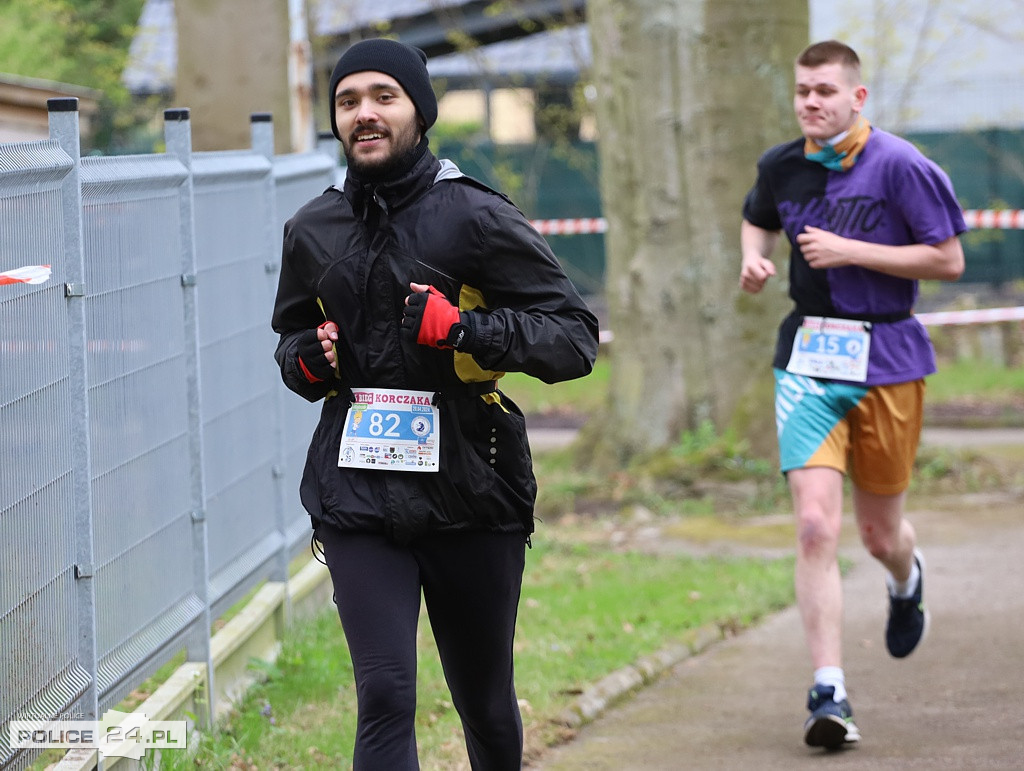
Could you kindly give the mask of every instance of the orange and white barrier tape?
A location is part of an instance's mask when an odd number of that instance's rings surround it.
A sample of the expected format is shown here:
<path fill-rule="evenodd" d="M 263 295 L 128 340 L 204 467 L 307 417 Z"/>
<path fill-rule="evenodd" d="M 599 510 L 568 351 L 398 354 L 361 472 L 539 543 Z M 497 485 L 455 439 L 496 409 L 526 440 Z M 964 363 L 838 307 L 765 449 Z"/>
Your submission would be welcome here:
<path fill-rule="evenodd" d="M 1024 305 L 1019 307 L 997 308 L 919 313 L 914 315 L 921 323 L 927 326 L 946 326 L 980 324 L 1020 321 L 1024 321 Z M 612 342 L 614 338 L 613 332 L 609 330 L 600 330 L 599 335 L 599 343 L 604 344 Z"/>
<path fill-rule="evenodd" d="M 27 266 L 3 272 L 0 272 L 0 285 L 13 284 L 40 284 L 46 282 L 51 276 L 51 265 L 35 265 L 33 266 Z"/>
<path fill-rule="evenodd" d="M 971 229 L 1024 229 L 1024 210 L 1020 209 L 989 210 L 968 209 L 963 212 L 966 223 Z"/>
<path fill-rule="evenodd" d="M 1007 209 L 1001 210 L 983 209 L 970 209 L 962 211 L 969 229 L 1024 229 L 1024 209 Z M 573 218 L 568 219 L 543 219 L 531 220 L 531 224 L 543 235 L 569 235 L 598 234 L 607 232 L 607 222 L 605 218 Z"/>
<path fill-rule="evenodd" d="M 927 326 L 963 325 L 985 323 L 993 323 L 1019 321 L 1024 320 L 1024 307 L 1010 307 L 1006 308 L 997 308 L 933 312 L 915 314 L 917 319 Z"/>
<path fill-rule="evenodd" d="M 607 229 L 607 222 L 605 218 L 580 218 L 576 219 L 563 219 L 531 220 L 531 224 L 541 235 L 574 235 L 604 233 Z"/>

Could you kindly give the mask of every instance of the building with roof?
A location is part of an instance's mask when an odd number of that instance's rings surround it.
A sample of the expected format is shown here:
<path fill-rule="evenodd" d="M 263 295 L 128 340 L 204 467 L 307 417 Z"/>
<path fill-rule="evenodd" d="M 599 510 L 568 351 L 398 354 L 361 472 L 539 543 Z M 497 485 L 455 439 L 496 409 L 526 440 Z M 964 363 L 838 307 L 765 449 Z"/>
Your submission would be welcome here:
<path fill-rule="evenodd" d="M 338 55 L 353 41 L 384 34 L 421 46 L 429 55 L 428 68 L 440 96 L 438 125 L 432 134 L 467 171 L 502 187 L 508 181 L 494 178 L 499 167 L 517 168 L 528 181 L 514 196 L 530 217 L 598 217 L 595 147 L 583 141 L 577 149 L 588 156 L 582 175 L 563 167 L 557 176 L 543 176 L 555 158 L 536 141 L 543 106 L 568 102 L 569 94 L 594 96 L 587 83 L 592 57 L 584 0 L 520 0 L 500 6 L 504 13 L 489 15 L 494 0 L 309 0 L 311 36 L 314 40 L 314 114 L 319 125 L 327 128 L 326 100 L 322 91 Z M 809 0 L 810 39 L 838 38 L 849 43 L 859 52 L 870 94 L 865 113 L 872 122 L 921 144 L 950 174 L 965 208 L 1023 207 L 1024 171 L 1020 163 L 1024 130 L 1024 20 L 1011 3 L 972 0 Z M 147 0 L 125 79 L 135 93 L 172 94 L 177 70 L 173 0 Z M 977 234 L 985 242 L 972 243 L 967 281 L 995 282 L 1024 276 L 1023 232 Z M 591 251 L 578 259 L 596 285 L 603 266 L 603 247 L 583 247 L 594 235 L 568 238 L 555 249 L 562 258 L 583 249 Z M 594 125 L 585 118 L 578 126 L 580 139 L 594 139 Z M 473 134 L 461 130 L 444 137 L 446 125 L 478 126 Z"/>
<path fill-rule="evenodd" d="M 92 130 L 92 122 L 97 112 L 100 92 L 83 87 L 40 79 L 0 73 L 0 142 L 17 142 L 49 139 L 49 113 L 47 103 L 49 99 L 73 97 L 79 100 L 80 132 L 85 137 L 89 137 Z"/>
<path fill-rule="evenodd" d="M 554 90 L 564 102 L 564 91 L 577 83 L 590 62 L 589 40 L 582 19 L 585 0 L 525 0 L 495 14 L 493 0 L 310 0 L 310 26 L 314 44 L 313 79 L 316 92 L 324 89 L 337 58 L 353 41 L 385 34 L 424 48 L 430 58 L 428 68 L 441 95 L 441 120 L 456 123 L 481 122 L 487 135 L 499 141 L 530 141 L 534 136 L 535 96 L 542 84 L 547 94 Z M 130 92 L 140 97 L 157 95 L 172 100 L 178 74 L 179 39 L 174 0 L 146 0 L 123 79 Z M 453 30 L 480 45 L 465 53 L 455 52 Z M 320 125 L 326 127 L 322 95 L 314 95 L 314 112 Z"/>
<path fill-rule="evenodd" d="M 170 98 L 174 91 L 177 69 L 177 29 L 174 0 L 146 0 L 140 15 L 137 31 L 130 46 L 128 62 L 121 78 L 130 92 L 137 96 L 162 96 Z"/>
<path fill-rule="evenodd" d="M 842 0 L 810 0 L 811 39 L 839 38 L 850 42 L 861 54 L 871 92 L 868 115 L 897 131 L 945 131 L 980 128 L 1020 128 L 1024 123 L 1024 17 L 1009 3 L 990 3 L 979 0 Z M 428 69 L 444 91 L 479 89 L 489 92 L 509 88 L 533 88 L 539 83 L 567 86 L 586 78 L 592 55 L 585 20 L 585 0 L 522 0 L 495 13 L 493 0 L 309 0 L 311 37 L 315 38 L 314 83 L 323 84 L 339 54 L 354 41 L 383 33 L 422 47 L 429 55 Z M 174 0 L 146 0 L 124 78 L 130 90 L 139 94 L 168 94 L 174 91 L 177 51 Z M 455 50 L 458 39 L 480 44 L 471 50 Z"/>

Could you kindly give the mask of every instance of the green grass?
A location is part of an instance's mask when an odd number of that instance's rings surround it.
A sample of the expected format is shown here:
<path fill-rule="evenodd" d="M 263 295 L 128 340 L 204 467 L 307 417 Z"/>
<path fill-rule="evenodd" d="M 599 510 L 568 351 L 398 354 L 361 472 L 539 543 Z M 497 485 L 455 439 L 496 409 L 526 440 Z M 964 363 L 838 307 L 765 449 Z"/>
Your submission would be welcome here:
<path fill-rule="evenodd" d="M 933 405 L 966 399 L 996 403 L 1024 399 L 1024 368 L 1003 366 L 988 360 L 963 359 L 940 363 L 938 372 L 928 377 L 927 401 Z M 549 385 L 519 373 L 509 373 L 500 381 L 500 386 L 527 414 L 574 413 L 589 415 L 601 410 L 607 401 L 609 382 L 609 364 L 607 358 L 599 357 L 593 372 L 585 378 Z"/>
<path fill-rule="evenodd" d="M 1019 400 L 1024 398 L 1024 368 L 1016 368 L 1006 367 L 989 361 L 966 359 L 940 364 L 938 372 L 927 379 L 927 394 L 926 398 L 929 403 L 944 403 L 967 399 L 992 403 L 1002 403 L 1015 399 Z"/>
<path fill-rule="evenodd" d="M 609 364 L 607 358 L 599 357 L 591 374 L 583 378 L 552 384 L 547 384 L 521 373 L 507 373 L 499 382 L 500 389 L 512 398 L 526 414 L 531 415 L 559 413 L 584 415 L 593 414 L 603 409 L 608 390 L 609 374 Z"/>
<path fill-rule="evenodd" d="M 685 515 L 666 520 L 664 535 L 696 541 L 755 542 L 772 553 L 786 553 L 792 541 L 791 522 L 765 524 L 735 514 L 759 513 L 757 500 L 788 512 L 788 499 L 778 474 L 746 455 L 743 442 L 717 435 L 707 426 L 687 434 L 653 466 L 626 470 L 614 479 L 599 479 L 574 464 L 572 451 L 544 452 L 535 459 L 541 492 L 538 510 L 542 521 L 528 555 L 516 637 L 517 690 L 521 701 L 528 757 L 567 736 L 558 718 L 581 691 L 609 673 L 711 624 L 732 631 L 792 603 L 792 559 L 720 559 L 620 551 L 608 546 L 606 513 L 618 518 L 632 506 L 644 507 L 654 515 Z M 245 769 L 350 767 L 356 708 L 350 661 L 336 614 L 330 609 L 314 620 L 292 628 L 275 665 L 257 665 L 265 676 L 217 733 L 203 737 L 193 761 L 183 753 L 165 755 L 163 768 Z M 425 614 L 420 629 L 417 733 L 423 769 L 467 768 L 461 729 L 446 688 Z M 511 373 L 501 386 L 528 414 L 585 416 L 601 409 L 608 394 L 608 362 L 601 359 L 590 377 L 551 386 Z M 1024 394 L 1024 373 L 978 362 L 949 363 L 929 379 L 928 402 L 939 403 L 966 399 L 1008 401 Z M 921 457 L 918 470 L 922 485 L 944 484 L 970 489 L 987 487 L 993 472 L 970 458 L 948 453 Z M 693 485 L 715 477 L 724 485 L 739 483 L 740 497 L 728 502 L 726 515 L 715 502 L 728 488 L 719 485 L 709 496 Z M 603 502 L 596 518 L 584 511 L 590 500 Z M 569 525 L 562 525 L 556 513 L 576 512 Z"/>
<path fill-rule="evenodd" d="M 566 512 L 584 512 L 592 516 L 613 515 L 640 507 L 659 515 L 699 515 L 704 514 L 757 515 L 779 510 L 780 505 L 788 502 L 788 491 L 774 461 L 754 456 L 747 442 L 729 433 L 719 435 L 710 423 L 704 423 L 695 430 L 682 432 L 676 444 L 666 450 L 635 457 L 629 464 L 610 474 L 598 474 L 578 461 L 575 446 L 539 453 L 533 460 L 539 486 L 535 515 L 542 521 L 556 519 Z"/>
<path fill-rule="evenodd" d="M 657 557 L 559 541 L 554 533 L 529 549 L 517 627 L 516 650 L 517 683 L 529 751 L 533 753 L 565 736 L 557 718 L 586 686 L 673 641 L 685 641 L 694 630 L 711 624 L 734 630 L 792 602 L 792 563 L 790 559 L 697 559 L 684 556 Z M 168 753 L 162 768 L 307 769 L 350 768 L 356 709 L 350 662 L 337 615 L 330 609 L 314 620 L 293 628 L 275 665 L 261 667 L 267 680 L 254 688 L 218 734 L 204 737 L 192 762 L 184 753 Z M 466 762 L 462 732 L 446 688 L 425 614 L 421 617 L 417 727 L 423 769 L 455 769 Z"/>

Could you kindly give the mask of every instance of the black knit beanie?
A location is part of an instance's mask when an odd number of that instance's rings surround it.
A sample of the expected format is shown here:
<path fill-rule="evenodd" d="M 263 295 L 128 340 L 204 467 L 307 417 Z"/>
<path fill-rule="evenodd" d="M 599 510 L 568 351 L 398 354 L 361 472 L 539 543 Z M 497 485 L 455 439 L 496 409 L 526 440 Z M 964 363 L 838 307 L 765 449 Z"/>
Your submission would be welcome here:
<path fill-rule="evenodd" d="M 332 74 L 329 91 L 329 110 L 332 129 L 335 136 L 340 139 L 335 117 L 335 92 L 340 81 L 350 74 L 363 71 L 378 71 L 394 77 L 410 97 L 425 125 L 424 131 L 433 125 L 437 117 L 437 100 L 431 84 L 426 66 L 427 56 L 421 49 L 389 39 L 378 38 L 361 41 L 350 47 L 339 59 Z"/>

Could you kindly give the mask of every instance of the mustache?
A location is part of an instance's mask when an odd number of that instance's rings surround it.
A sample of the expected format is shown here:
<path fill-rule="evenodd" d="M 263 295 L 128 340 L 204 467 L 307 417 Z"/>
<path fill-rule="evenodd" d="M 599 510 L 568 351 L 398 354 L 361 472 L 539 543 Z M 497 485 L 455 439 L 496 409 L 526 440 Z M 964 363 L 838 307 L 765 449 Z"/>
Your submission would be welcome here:
<path fill-rule="evenodd" d="M 384 126 L 374 123 L 372 124 L 364 124 L 353 130 L 349 138 L 354 142 L 360 135 L 370 133 L 379 133 L 389 137 L 390 133 Z"/>

